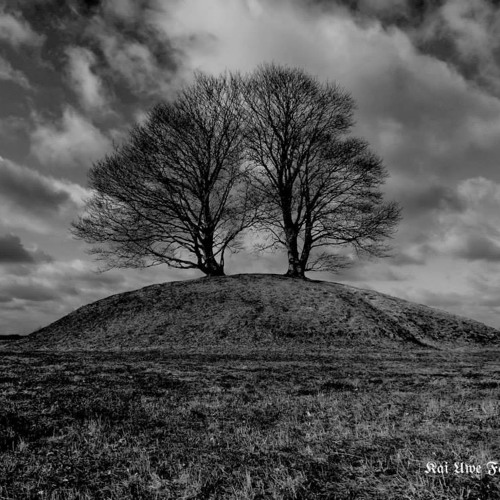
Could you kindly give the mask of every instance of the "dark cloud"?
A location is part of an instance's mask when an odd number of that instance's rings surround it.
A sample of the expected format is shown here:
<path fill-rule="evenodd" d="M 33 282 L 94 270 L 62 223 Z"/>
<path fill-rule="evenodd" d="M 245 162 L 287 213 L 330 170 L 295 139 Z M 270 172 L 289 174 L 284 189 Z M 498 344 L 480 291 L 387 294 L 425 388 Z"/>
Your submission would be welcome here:
<path fill-rule="evenodd" d="M 86 11 L 91 12 L 95 11 L 99 7 L 100 7 L 102 3 L 105 3 L 101 0 L 80 0 L 78 3 L 81 7 L 83 9 Z"/>
<path fill-rule="evenodd" d="M 165 33 L 161 33 L 141 16 L 117 17 L 109 14 L 105 17 L 96 17 L 86 29 L 87 40 L 88 46 L 92 48 L 102 61 L 101 72 L 109 81 L 114 81 L 116 94 L 118 99 L 130 100 L 127 91 L 136 96 L 140 95 L 142 99 L 156 95 L 164 95 L 168 89 L 169 83 L 180 69 L 182 59 L 180 49 L 176 48 L 171 40 Z M 154 18 L 154 13 L 147 11 L 148 15 Z"/>
<path fill-rule="evenodd" d="M 461 212 L 465 210 L 466 204 L 460 197 L 456 191 L 448 186 L 436 185 L 430 186 L 420 186 L 412 192 L 411 186 L 399 193 L 400 201 L 403 207 L 405 216 L 409 216 L 435 210 L 446 210 L 454 212 Z"/>
<path fill-rule="evenodd" d="M 19 237 L 12 234 L 9 234 L 4 236 L 0 236 L 0 263 L 34 263 L 34 258 L 27 249 L 23 246 Z"/>
<path fill-rule="evenodd" d="M 6 266 L 7 276 L 0 289 L 0 302 L 7 305 L 13 304 L 15 299 L 36 303 L 54 303 L 54 310 L 48 310 L 54 320 L 58 314 L 57 310 L 62 308 L 66 313 L 78 306 L 105 297 L 121 286 L 126 279 L 119 273 L 108 273 L 104 274 L 91 271 L 88 266 L 81 267 L 79 261 L 72 263 L 54 263 L 52 259 L 46 266 L 32 266 L 43 257 L 51 258 L 40 252 L 30 252 L 23 248 L 18 237 L 12 236 L 7 239 L 12 246 L 17 245 L 16 250 L 22 255 L 17 257 L 17 264 L 10 268 Z M 18 272 L 21 268 L 30 272 Z M 12 257 L 9 262 L 14 262 Z M 21 245 L 22 250 L 18 250 Z M 0 253 L 2 248 L 0 244 Z"/>
<path fill-rule="evenodd" d="M 0 160 L 0 196 L 12 202 L 18 206 L 28 211 L 45 212 L 55 212 L 59 210 L 61 206 L 70 200 L 70 196 L 67 192 L 60 190 L 55 187 L 46 179 L 39 174 L 27 168 L 20 167 L 6 161 Z"/>
<path fill-rule="evenodd" d="M 34 250 L 29 250 L 24 247 L 19 237 L 13 234 L 8 234 L 0 237 L 0 264 L 31 264 L 45 262 L 52 262 L 53 258 L 44 252 L 38 249 Z M 14 274 L 26 274 L 21 271 Z"/>
<path fill-rule="evenodd" d="M 500 262 L 500 245 L 499 245 L 491 240 L 486 236 L 482 235 L 468 235 L 463 243 L 454 253 L 458 257 L 472 261 L 483 260 L 483 261 Z"/>
<path fill-rule="evenodd" d="M 45 59 L 49 61 L 55 71 L 67 63 L 66 47 L 70 46 L 88 49 L 95 55 L 95 72 L 106 81 L 112 92 L 122 104 L 133 99 L 139 93 L 143 99 L 145 93 L 152 93 L 164 89 L 159 83 L 161 79 L 166 81 L 177 72 L 182 59 L 179 52 L 167 34 L 159 32 L 148 20 L 155 17 L 154 3 L 149 0 L 130 1 L 120 0 L 31 0 L 23 6 L 23 13 L 35 28 L 42 32 L 52 31 L 44 49 Z"/>
<path fill-rule="evenodd" d="M 104 3 L 103 0 L 17 0 L 18 6 L 22 7 L 23 14 L 30 20 L 32 24 L 45 30 L 49 27 L 60 26 L 64 20 L 81 16 L 86 17 L 93 16 L 99 11 L 99 7 Z"/>
<path fill-rule="evenodd" d="M 102 1 L 76 0 L 18 0 L 19 8 L 27 20 L 36 32 L 49 34 L 41 51 L 38 64 L 45 66 L 45 78 L 47 82 L 47 88 L 41 88 L 45 94 L 55 94 L 66 103 L 68 99 L 67 91 L 56 76 L 61 74 L 61 70 L 66 62 L 65 50 L 67 46 L 85 46 L 88 42 L 86 30 L 90 23 L 95 19 L 100 19 Z"/>
<path fill-rule="evenodd" d="M 339 7 L 346 9 L 352 16 L 360 22 L 375 21 L 381 22 L 385 28 L 396 27 L 403 29 L 413 28 L 421 26 L 427 18 L 433 15 L 445 2 L 445 0 L 300 0 L 301 4 L 307 7 L 319 8 L 330 11 L 334 10 Z"/>
<path fill-rule="evenodd" d="M 11 115 L 2 117 L 0 124 L 0 135 L 3 136 L 9 140 L 13 140 L 14 139 L 21 134 L 26 135 L 29 128 L 28 123 L 26 119 L 19 116 Z"/>

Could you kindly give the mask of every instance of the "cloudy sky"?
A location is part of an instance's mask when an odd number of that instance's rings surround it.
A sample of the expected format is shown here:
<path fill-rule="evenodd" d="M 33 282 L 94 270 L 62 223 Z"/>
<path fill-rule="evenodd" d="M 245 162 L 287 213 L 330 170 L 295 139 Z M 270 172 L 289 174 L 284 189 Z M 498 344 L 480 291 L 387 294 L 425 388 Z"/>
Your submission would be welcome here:
<path fill-rule="evenodd" d="M 384 188 L 387 198 L 401 202 L 404 218 L 393 241 L 394 258 L 361 263 L 341 275 L 311 274 L 315 278 L 346 282 L 461 314 L 500 328 L 500 7 L 495 0 L 196 0 L 0 0 L 0 334 L 28 333 L 55 320 L 78 307 L 109 295 L 159 282 L 199 277 L 199 273 L 158 268 L 98 273 L 84 243 L 73 240 L 67 228 L 80 211 L 87 196 L 86 175 L 90 165 L 126 138 L 127 129 L 159 100 L 172 98 L 197 68 L 215 75 L 226 69 L 247 72 L 266 60 L 300 67 L 323 80 L 334 80 L 350 92 L 357 103 L 355 135 L 366 138 L 391 174 Z M 284 272 L 287 266 L 282 254 L 260 257 L 240 253 L 228 259 L 227 272 Z"/>

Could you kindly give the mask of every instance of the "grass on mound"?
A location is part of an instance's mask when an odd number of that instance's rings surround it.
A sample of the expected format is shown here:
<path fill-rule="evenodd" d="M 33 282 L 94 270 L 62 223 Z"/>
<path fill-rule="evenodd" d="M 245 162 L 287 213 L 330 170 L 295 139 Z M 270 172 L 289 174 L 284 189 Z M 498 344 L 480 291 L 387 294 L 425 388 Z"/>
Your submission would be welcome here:
<path fill-rule="evenodd" d="M 0 499 L 362 499 L 483 500 L 500 498 L 500 474 L 453 474 L 453 463 L 482 464 L 500 460 L 499 422 L 500 364 L 497 351 L 455 352 L 419 351 L 361 351 L 357 349 L 316 354 L 305 352 L 222 352 L 48 353 L 0 353 Z M 449 464 L 449 474 L 426 474 L 426 463 Z"/>

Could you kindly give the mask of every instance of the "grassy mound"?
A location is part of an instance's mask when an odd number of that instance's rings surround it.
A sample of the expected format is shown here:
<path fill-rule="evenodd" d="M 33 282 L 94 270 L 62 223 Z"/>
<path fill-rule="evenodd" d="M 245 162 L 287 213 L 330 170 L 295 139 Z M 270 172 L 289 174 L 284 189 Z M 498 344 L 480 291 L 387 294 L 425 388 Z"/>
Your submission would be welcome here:
<path fill-rule="evenodd" d="M 299 343 L 320 346 L 376 346 L 400 344 L 441 347 L 450 346 L 500 344 L 500 332 L 477 322 L 379 293 L 330 282 L 292 279 L 276 275 L 248 274 L 157 284 L 134 291 L 111 296 L 80 308 L 48 326 L 19 341 L 11 342 L 8 346 L 57 350 L 88 349 L 158 349 L 183 346 L 204 347 L 230 346 L 234 345 L 260 347 Z"/>

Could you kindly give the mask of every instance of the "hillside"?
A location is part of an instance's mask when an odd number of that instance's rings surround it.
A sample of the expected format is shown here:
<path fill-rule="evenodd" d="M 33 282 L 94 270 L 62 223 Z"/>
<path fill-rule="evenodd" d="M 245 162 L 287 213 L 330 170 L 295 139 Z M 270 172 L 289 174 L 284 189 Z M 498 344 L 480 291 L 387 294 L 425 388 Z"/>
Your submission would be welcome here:
<path fill-rule="evenodd" d="M 4 341 L 8 341 L 17 340 L 22 338 L 22 335 L 16 334 L 7 334 L 5 335 L 0 335 L 0 340 Z"/>
<path fill-rule="evenodd" d="M 500 332 L 481 323 L 452 315 L 442 311 L 372 291 L 329 282 L 296 280 L 277 275 L 248 274 L 156 284 L 134 291 L 114 295 L 82 307 L 48 326 L 19 341 L 9 342 L 9 347 L 23 347 L 31 349 L 104 349 L 167 348 L 171 346 L 220 346 L 225 345 L 258 346 L 303 343 L 318 346 L 376 346 L 400 344 L 441 347 L 471 345 L 500 344 Z"/>

